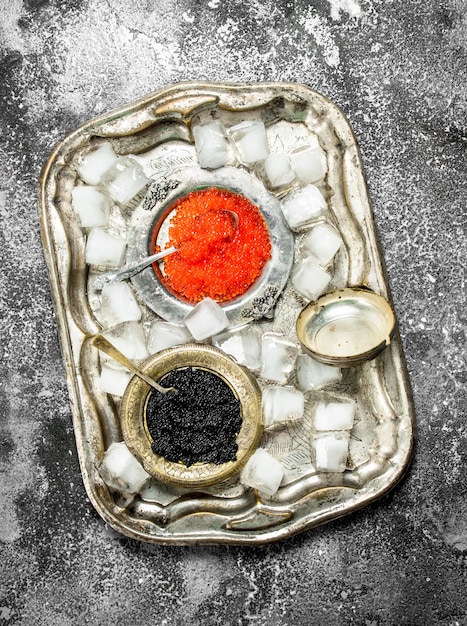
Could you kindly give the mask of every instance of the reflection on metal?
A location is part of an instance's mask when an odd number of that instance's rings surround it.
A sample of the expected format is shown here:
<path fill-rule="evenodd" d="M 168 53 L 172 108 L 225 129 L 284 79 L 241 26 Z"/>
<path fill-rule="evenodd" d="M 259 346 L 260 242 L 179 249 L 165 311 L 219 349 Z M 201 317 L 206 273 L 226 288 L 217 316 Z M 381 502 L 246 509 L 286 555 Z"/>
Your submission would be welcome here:
<path fill-rule="evenodd" d="M 102 518 L 119 532 L 137 540 L 167 544 L 214 543 L 258 544 L 276 541 L 351 512 L 380 497 L 397 484 L 409 464 L 413 450 L 414 417 L 409 385 L 397 327 L 388 346 L 371 360 L 346 368 L 341 381 L 327 388 L 306 393 L 305 415 L 301 421 L 265 432 L 261 445 L 272 451 L 286 469 L 283 484 L 272 498 L 263 498 L 239 482 L 237 473 L 213 484 L 194 487 L 165 483 L 154 476 L 141 491 L 129 499 L 106 488 L 97 470 L 108 445 L 123 438 L 121 418 L 126 414 L 120 399 L 99 391 L 99 354 L 90 342 L 103 328 L 98 294 L 92 285 L 99 272 L 85 264 L 86 229 L 81 229 L 71 204 L 71 190 L 79 181 L 77 168 L 80 156 L 108 140 L 118 155 L 134 155 L 150 180 L 146 196 L 111 214 L 110 228 L 114 235 L 132 238 L 132 215 L 158 211 L 166 199 L 177 193 L 181 171 L 198 167 L 191 126 L 208 119 L 219 119 L 227 128 L 247 119 L 262 119 L 266 125 L 271 151 L 289 153 L 316 136 L 327 157 L 327 175 L 318 185 L 326 199 L 332 224 L 337 228 L 344 243 L 333 262 L 330 291 L 362 286 L 388 299 L 389 295 L 356 140 L 348 123 L 339 108 L 317 92 L 296 84 L 215 84 L 196 82 L 174 85 L 84 124 L 59 144 L 43 168 L 40 181 L 40 214 L 41 230 L 57 317 L 83 479 L 90 499 Z M 356 408 L 356 421 L 350 434 L 347 470 L 339 474 L 319 472 L 314 468 L 311 442 L 315 436 L 312 417 L 316 401 L 353 398 Z M 296 319 L 307 304 L 287 280 L 275 304 L 273 318 L 259 321 L 265 300 L 275 299 L 276 293 L 264 294 L 248 303 L 251 324 L 276 333 L 297 344 Z M 239 165 L 236 171 L 265 184 L 262 168 Z M 141 298 L 145 326 L 159 317 Z M 302 233 L 294 235 L 294 260 L 300 262 Z M 133 379 L 131 389 L 142 388 L 146 384 Z M 287 189 L 266 192 L 280 198 Z M 294 371 L 287 384 L 297 384 Z M 123 430 L 130 428 L 123 417 Z"/>

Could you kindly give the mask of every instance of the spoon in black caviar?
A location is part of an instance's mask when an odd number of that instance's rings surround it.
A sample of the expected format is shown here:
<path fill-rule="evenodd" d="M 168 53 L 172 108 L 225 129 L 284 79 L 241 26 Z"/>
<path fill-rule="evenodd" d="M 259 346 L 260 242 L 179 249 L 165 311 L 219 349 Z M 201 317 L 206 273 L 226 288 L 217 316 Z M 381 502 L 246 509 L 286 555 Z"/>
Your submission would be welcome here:
<path fill-rule="evenodd" d="M 130 372 L 142 379 L 142 380 L 162 394 L 166 394 L 170 392 L 178 393 L 174 387 L 164 387 L 159 384 L 141 371 L 109 341 L 103 336 L 98 334 L 93 337 L 91 341 L 92 345 L 110 356 L 122 365 L 126 367 Z"/>

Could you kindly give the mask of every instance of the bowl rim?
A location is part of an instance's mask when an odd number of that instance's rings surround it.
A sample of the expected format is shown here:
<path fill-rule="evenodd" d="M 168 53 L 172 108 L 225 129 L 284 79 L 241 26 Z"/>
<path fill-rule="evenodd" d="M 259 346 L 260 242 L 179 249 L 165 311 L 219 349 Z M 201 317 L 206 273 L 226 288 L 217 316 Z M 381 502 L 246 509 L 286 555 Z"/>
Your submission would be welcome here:
<path fill-rule="evenodd" d="M 386 297 L 363 285 L 353 287 L 348 287 L 331 291 L 324 294 L 304 307 L 297 317 L 296 324 L 297 337 L 305 352 L 316 360 L 324 364 L 341 367 L 350 367 L 358 365 L 375 358 L 389 345 L 395 333 L 396 317 L 392 305 Z M 371 348 L 357 352 L 340 355 L 326 354 L 318 349 L 314 340 L 320 327 L 319 323 L 313 333 L 308 328 L 318 321 L 320 316 L 331 307 L 341 304 L 348 304 L 352 301 L 359 301 L 380 312 L 386 321 L 386 327 L 382 330 L 380 339 Z"/>

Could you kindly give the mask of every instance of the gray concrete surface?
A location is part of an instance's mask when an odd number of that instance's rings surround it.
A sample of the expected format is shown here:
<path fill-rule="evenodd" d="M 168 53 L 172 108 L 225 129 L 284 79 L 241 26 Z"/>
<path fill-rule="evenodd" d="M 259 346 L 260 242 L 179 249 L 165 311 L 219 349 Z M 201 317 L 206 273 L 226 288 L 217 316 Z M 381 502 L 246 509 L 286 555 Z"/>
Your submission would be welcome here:
<path fill-rule="evenodd" d="M 161 626 L 210 625 L 300 626 L 381 625 L 467 625 L 467 576 L 466 275 L 467 7 L 463 1 L 343 0 L 208 0 L 140 0 L 10 0 L 0 4 L 0 172 L 1 338 L 0 623 L 56 626 L 157 624 Z M 88 501 L 81 480 L 55 322 L 39 231 L 36 188 L 40 168 L 56 142 L 86 120 L 172 82 L 202 78 L 225 81 L 297 81 L 322 92 L 342 108 L 358 136 L 405 350 L 417 414 L 418 440 L 415 459 L 405 480 L 390 494 L 358 512 L 278 544 L 261 547 L 165 547 L 145 545 L 119 537 L 107 529 Z"/>

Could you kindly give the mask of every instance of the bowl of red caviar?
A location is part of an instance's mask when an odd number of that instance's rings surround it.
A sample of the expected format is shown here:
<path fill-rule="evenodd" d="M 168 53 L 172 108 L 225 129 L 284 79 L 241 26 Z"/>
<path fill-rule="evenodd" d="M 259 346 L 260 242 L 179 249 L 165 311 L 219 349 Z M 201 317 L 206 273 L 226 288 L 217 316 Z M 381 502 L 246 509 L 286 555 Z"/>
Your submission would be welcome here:
<path fill-rule="evenodd" d="M 143 372 L 164 386 L 173 386 L 177 391 L 163 394 L 153 390 L 146 382 L 136 376 L 131 379 L 123 398 L 121 408 L 121 423 L 125 443 L 148 473 L 164 483 L 192 488 L 210 485 L 225 481 L 239 472 L 259 445 L 264 429 L 261 405 L 261 390 L 253 374 L 236 363 L 220 350 L 210 345 L 188 344 L 164 350 L 150 357 L 141 367 Z"/>
<path fill-rule="evenodd" d="M 163 272 L 157 264 L 155 270 L 168 289 L 177 297 L 195 304 L 207 296 L 221 304 L 243 296 L 261 274 L 265 265 L 272 257 L 272 244 L 266 222 L 258 207 L 243 195 L 224 188 L 209 186 L 190 191 L 173 202 L 169 208 L 170 224 L 165 248 L 175 247 L 177 251 L 164 259 Z M 153 233 L 150 252 L 155 253 L 161 250 L 158 240 L 161 224 L 156 224 Z"/>
<path fill-rule="evenodd" d="M 132 278 L 133 285 L 147 305 L 165 320 L 180 323 L 197 303 L 208 296 L 222 306 L 232 328 L 263 317 L 271 310 L 287 281 L 293 261 L 293 236 L 282 215 L 277 197 L 270 193 L 257 178 L 236 168 L 224 167 L 212 172 L 195 167 L 186 167 L 174 173 L 168 185 L 169 191 L 163 200 L 155 202 L 149 209 L 145 205 L 136 209 L 131 218 L 127 260 L 131 261 L 170 247 L 176 248 L 176 252 Z"/>

